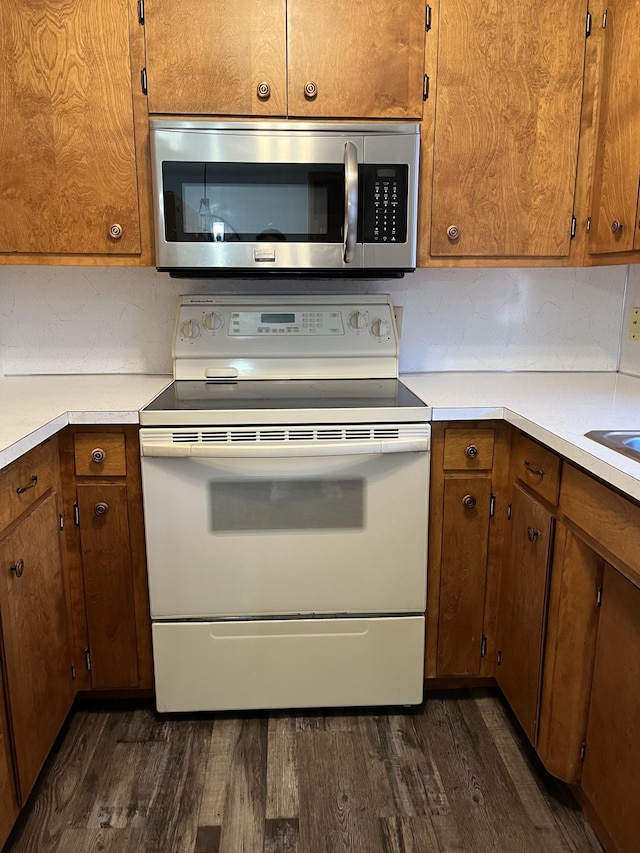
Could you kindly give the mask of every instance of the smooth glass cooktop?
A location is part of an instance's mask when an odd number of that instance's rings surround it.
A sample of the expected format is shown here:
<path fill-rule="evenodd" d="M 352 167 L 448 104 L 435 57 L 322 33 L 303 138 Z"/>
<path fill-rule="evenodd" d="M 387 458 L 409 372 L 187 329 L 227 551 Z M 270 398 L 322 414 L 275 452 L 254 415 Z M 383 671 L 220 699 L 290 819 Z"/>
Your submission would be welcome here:
<path fill-rule="evenodd" d="M 291 409 L 320 409 L 387 408 L 428 407 L 398 379 L 346 379 L 342 380 L 269 380 L 215 381 L 182 380 L 175 381 L 142 410 L 147 412 L 204 410 Z"/>

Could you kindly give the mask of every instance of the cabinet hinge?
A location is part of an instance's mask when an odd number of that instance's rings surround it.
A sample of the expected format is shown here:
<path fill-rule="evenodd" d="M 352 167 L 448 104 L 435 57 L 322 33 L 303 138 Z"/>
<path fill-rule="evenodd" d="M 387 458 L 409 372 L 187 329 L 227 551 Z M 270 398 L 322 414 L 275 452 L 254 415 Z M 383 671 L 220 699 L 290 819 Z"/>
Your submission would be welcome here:
<path fill-rule="evenodd" d="M 91 656 L 90 649 L 88 646 L 84 651 L 86 667 L 87 671 L 91 672 Z"/>
<path fill-rule="evenodd" d="M 498 666 L 501 665 L 501 650 L 498 650 L 497 653 L 497 664 Z"/>
<path fill-rule="evenodd" d="M 603 29 L 606 28 L 607 24 L 608 11 L 606 8 L 603 13 L 603 17 L 602 26 Z"/>
<path fill-rule="evenodd" d="M 144 25 L 145 21 L 145 15 L 144 0 L 138 0 L 137 6 L 138 16 L 138 20 L 140 25 Z"/>
<path fill-rule="evenodd" d="M 586 754 L 586 749 L 587 747 L 586 742 L 583 742 L 580 749 L 580 760 L 583 762 Z"/>
<path fill-rule="evenodd" d="M 586 232 L 590 234 L 591 226 L 592 219 L 590 215 L 588 218 L 587 216 L 586 227 Z"/>
<path fill-rule="evenodd" d="M 432 10 L 431 6 L 427 4 L 425 7 L 425 31 L 430 31 L 432 24 Z"/>
<path fill-rule="evenodd" d="M 64 530 L 64 518 L 63 514 L 59 514 L 59 530 L 62 531 Z"/>
<path fill-rule="evenodd" d="M 429 76 L 425 74 L 423 78 L 423 101 L 427 100 L 429 96 L 429 86 L 430 82 L 429 80 Z"/>
<path fill-rule="evenodd" d="M 576 235 L 577 221 L 575 215 L 574 215 L 571 220 L 571 226 L 570 237 L 573 241 Z"/>
<path fill-rule="evenodd" d="M 80 522 L 79 509 L 78 502 L 74 502 L 73 507 L 74 518 L 74 522 L 75 526 L 79 527 L 80 526 Z"/>
<path fill-rule="evenodd" d="M 143 94 L 146 95 L 148 94 L 147 69 L 144 66 L 141 70 L 141 89 Z"/>
<path fill-rule="evenodd" d="M 512 504 L 510 504 L 508 505 L 507 514 L 507 520 L 511 520 L 512 514 Z"/>
<path fill-rule="evenodd" d="M 603 591 L 603 587 L 599 585 L 597 592 L 596 605 L 597 607 L 601 607 L 602 603 Z"/>
<path fill-rule="evenodd" d="M 496 501 L 495 494 L 491 494 L 490 496 L 489 509 L 489 517 L 491 518 L 493 517 L 495 513 L 495 509 Z"/>
<path fill-rule="evenodd" d="M 592 25 L 592 17 L 591 13 L 587 10 L 586 21 L 585 36 L 586 38 L 590 37 L 591 33 Z"/>
<path fill-rule="evenodd" d="M 486 656 L 487 646 L 487 639 L 485 635 L 482 635 L 481 644 L 480 657 L 483 658 Z"/>
<path fill-rule="evenodd" d="M 72 680 L 76 680 L 76 670 L 74 665 L 72 663 L 71 668 L 71 676 Z"/>

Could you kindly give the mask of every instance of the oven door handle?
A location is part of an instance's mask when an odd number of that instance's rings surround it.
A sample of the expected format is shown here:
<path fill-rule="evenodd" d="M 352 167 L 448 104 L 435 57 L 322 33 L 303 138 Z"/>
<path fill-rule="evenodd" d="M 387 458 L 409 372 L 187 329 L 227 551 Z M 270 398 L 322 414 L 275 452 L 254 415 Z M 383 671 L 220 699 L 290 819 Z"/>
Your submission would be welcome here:
<path fill-rule="evenodd" d="M 346 141 L 344 151 L 344 169 L 345 173 L 344 192 L 345 197 L 343 252 L 343 259 L 345 264 L 349 264 L 353 259 L 357 238 L 358 210 L 358 166 L 356 145 L 350 141 Z"/>
<path fill-rule="evenodd" d="M 395 440 L 364 442 L 325 442 L 309 446 L 284 445 L 276 447 L 257 444 L 246 445 L 238 444 L 223 445 L 179 444 L 157 440 L 141 441 L 141 452 L 144 457 L 216 458 L 281 458 L 326 457 L 376 455 L 392 453 L 425 452 L 429 450 L 429 437 L 418 437 Z"/>

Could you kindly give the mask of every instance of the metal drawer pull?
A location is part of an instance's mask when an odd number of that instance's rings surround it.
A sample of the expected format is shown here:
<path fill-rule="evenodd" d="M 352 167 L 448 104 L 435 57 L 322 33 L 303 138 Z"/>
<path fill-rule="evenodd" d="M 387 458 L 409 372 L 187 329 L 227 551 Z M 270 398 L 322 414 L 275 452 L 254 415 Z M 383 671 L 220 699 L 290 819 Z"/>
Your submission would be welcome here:
<path fill-rule="evenodd" d="M 257 89 L 257 97 L 261 100 L 268 100 L 270 96 L 271 92 L 270 85 L 266 82 L 263 81 L 258 84 Z"/>
<path fill-rule="evenodd" d="M 529 462 L 525 460 L 524 465 L 527 471 L 537 476 L 544 476 L 544 470 L 540 468 L 536 468 L 532 466 Z"/>
<path fill-rule="evenodd" d="M 624 226 L 619 220 L 614 220 L 611 226 L 611 230 L 614 235 L 618 235 L 618 234 L 622 233 Z"/>
<path fill-rule="evenodd" d="M 17 488 L 16 491 L 17 494 L 22 494 L 36 486 L 38 480 L 38 476 L 32 476 L 31 481 L 29 485 Z"/>
<path fill-rule="evenodd" d="M 316 83 L 312 81 L 310 81 L 305 84 L 304 89 L 304 94 L 306 98 L 310 100 L 315 99 L 318 93 L 318 87 Z"/>
<path fill-rule="evenodd" d="M 527 533 L 529 541 L 532 542 L 536 541 L 540 535 L 540 531 L 537 530 L 531 527 L 527 527 Z"/>
<path fill-rule="evenodd" d="M 101 448 L 95 448 L 91 453 L 91 457 L 94 463 L 100 463 L 104 461 L 106 457 L 106 452 Z"/>
<path fill-rule="evenodd" d="M 18 559 L 15 564 L 10 566 L 10 570 L 14 573 L 16 578 L 20 578 L 23 574 L 24 570 L 24 562 L 22 559 Z"/>
<path fill-rule="evenodd" d="M 465 453 L 469 459 L 475 459 L 478 455 L 478 447 L 472 444 L 466 447 Z"/>
<path fill-rule="evenodd" d="M 109 505 L 105 502 L 102 501 L 95 504 L 94 509 L 95 514 L 100 517 L 104 516 L 108 513 L 109 509 Z"/>
<path fill-rule="evenodd" d="M 462 503 L 465 508 L 470 510 L 475 508 L 477 503 L 476 498 L 470 494 L 466 494 L 462 499 Z"/>

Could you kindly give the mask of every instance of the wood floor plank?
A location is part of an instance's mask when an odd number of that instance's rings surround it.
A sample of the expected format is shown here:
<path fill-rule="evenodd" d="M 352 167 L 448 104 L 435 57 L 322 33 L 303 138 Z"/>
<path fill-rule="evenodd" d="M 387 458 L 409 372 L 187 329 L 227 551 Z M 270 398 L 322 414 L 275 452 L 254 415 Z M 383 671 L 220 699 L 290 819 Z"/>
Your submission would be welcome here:
<path fill-rule="evenodd" d="M 429 817 L 406 817 L 382 818 L 381 822 L 384 853 L 441 853 L 441 848 Z"/>
<path fill-rule="evenodd" d="M 297 818 L 290 818 L 286 819 L 270 819 L 266 821 L 265 828 L 264 853 L 299 853 L 299 822 Z"/>
<path fill-rule="evenodd" d="M 197 832 L 195 846 L 193 853 L 218 853 L 220 842 L 220 834 L 221 830 L 220 826 L 199 826 Z"/>
<path fill-rule="evenodd" d="M 266 799 L 266 819 L 297 818 L 299 813 L 296 727 L 294 718 L 283 716 L 274 716 L 268 723 Z"/>
<path fill-rule="evenodd" d="M 223 816 L 228 784 L 234 751 L 242 728 L 242 718 L 235 718 L 223 717 L 214 721 L 210 745 L 207 768 L 198 821 L 200 825 L 211 826 L 222 826 Z"/>
<path fill-rule="evenodd" d="M 58 849 L 59 853 L 102 853 L 137 853 L 144 849 L 144 827 L 119 829 L 110 827 L 99 829 L 84 829 L 72 828 L 65 830 L 62 834 Z"/>

